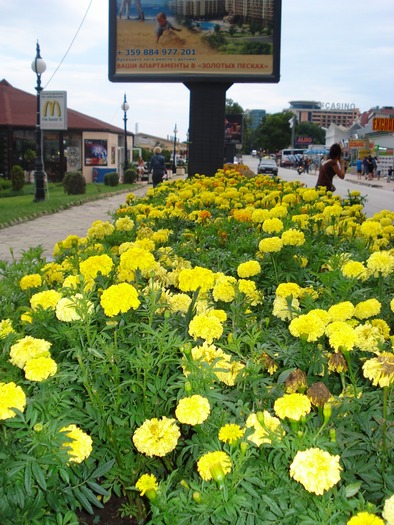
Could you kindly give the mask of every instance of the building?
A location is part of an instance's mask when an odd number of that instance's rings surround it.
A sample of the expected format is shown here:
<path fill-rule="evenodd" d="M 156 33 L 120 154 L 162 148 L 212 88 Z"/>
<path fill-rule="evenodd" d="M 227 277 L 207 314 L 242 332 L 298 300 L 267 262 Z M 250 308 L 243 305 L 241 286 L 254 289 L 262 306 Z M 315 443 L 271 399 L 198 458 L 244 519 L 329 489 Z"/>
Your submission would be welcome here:
<path fill-rule="evenodd" d="M 121 174 L 124 152 L 125 133 L 123 129 L 109 124 L 71 109 L 67 108 L 67 130 L 62 131 L 42 130 L 42 150 L 44 169 L 51 181 L 59 181 L 63 179 L 65 172 L 81 170 L 87 182 L 98 181 L 105 171 L 115 171 Z M 0 174 L 4 177 L 9 178 L 13 165 L 21 165 L 28 173 L 34 169 L 27 153 L 35 152 L 35 136 L 37 112 L 37 97 L 33 95 L 13 87 L 4 78 L 0 83 Z M 127 132 L 128 157 L 130 162 L 130 153 L 133 147 L 133 133 Z"/>
<path fill-rule="evenodd" d="M 250 110 L 246 110 L 245 113 L 249 120 L 249 125 L 252 130 L 256 130 L 261 124 L 266 117 L 267 113 L 266 114 L 266 110 L 258 109 L 252 109 Z"/>
<path fill-rule="evenodd" d="M 328 128 L 332 123 L 339 126 L 350 127 L 360 116 L 360 110 L 353 104 L 310 101 L 289 101 L 290 107 L 284 111 L 291 111 L 296 117 L 299 122 L 308 122 L 313 123 L 322 128 Z"/>

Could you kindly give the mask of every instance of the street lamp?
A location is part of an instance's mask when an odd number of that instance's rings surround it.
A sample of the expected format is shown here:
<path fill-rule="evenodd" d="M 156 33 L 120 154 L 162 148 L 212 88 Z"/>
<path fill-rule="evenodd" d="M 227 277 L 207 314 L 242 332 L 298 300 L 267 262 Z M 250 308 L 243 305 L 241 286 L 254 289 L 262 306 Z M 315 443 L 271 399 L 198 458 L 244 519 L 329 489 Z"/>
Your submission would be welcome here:
<path fill-rule="evenodd" d="M 128 169 L 128 165 L 127 144 L 127 112 L 129 108 L 129 106 L 126 99 L 126 94 L 124 94 L 124 100 L 121 106 L 121 108 L 124 112 L 124 119 L 123 117 L 124 123 L 124 172 Z"/>
<path fill-rule="evenodd" d="M 35 191 L 34 202 L 45 201 L 45 193 L 43 164 L 42 159 L 41 136 L 41 124 L 40 101 L 40 95 L 43 89 L 41 86 L 41 75 L 46 69 L 46 64 L 40 55 L 40 47 L 37 40 L 36 49 L 36 56 L 31 65 L 32 69 L 36 74 L 37 84 L 35 88 L 37 92 L 36 128 L 35 132 L 36 138 L 36 143 L 35 150 L 36 150 L 34 178 L 35 182 Z"/>
<path fill-rule="evenodd" d="M 173 156 L 173 162 L 172 171 L 174 175 L 176 172 L 176 136 L 178 129 L 177 131 L 177 126 L 176 123 L 173 131 L 174 135 L 174 139 Z"/>

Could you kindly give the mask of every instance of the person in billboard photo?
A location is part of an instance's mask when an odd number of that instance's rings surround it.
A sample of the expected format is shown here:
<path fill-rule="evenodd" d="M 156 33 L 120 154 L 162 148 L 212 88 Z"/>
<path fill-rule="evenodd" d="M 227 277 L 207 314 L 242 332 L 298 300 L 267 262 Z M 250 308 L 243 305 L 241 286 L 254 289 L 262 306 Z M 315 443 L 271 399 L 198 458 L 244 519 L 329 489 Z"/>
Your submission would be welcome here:
<path fill-rule="evenodd" d="M 125 12 L 125 18 L 127 19 L 131 19 L 130 13 L 131 5 L 131 0 L 122 0 L 122 2 L 119 11 L 119 18 L 121 19 L 123 15 L 123 12 Z M 142 9 L 141 2 L 140 0 L 135 0 L 135 7 L 137 12 L 138 18 L 136 19 L 144 21 L 145 17 L 144 18 L 144 13 Z"/>
<path fill-rule="evenodd" d="M 183 29 L 174 27 L 167 19 L 165 12 L 161 12 L 156 15 L 157 25 L 155 32 L 156 36 L 156 43 L 158 43 L 160 38 L 164 35 L 174 37 L 178 40 L 182 40 L 173 32 L 179 32 Z"/>

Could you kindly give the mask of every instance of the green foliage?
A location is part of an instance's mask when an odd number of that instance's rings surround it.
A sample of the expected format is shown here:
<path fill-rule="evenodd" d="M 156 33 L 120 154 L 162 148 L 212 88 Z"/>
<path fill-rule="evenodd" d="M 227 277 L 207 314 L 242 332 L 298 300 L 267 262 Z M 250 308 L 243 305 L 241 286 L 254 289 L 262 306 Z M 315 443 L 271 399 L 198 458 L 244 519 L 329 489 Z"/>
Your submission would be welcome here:
<path fill-rule="evenodd" d="M 118 185 L 119 183 L 119 176 L 117 172 L 113 172 L 109 173 L 106 173 L 104 176 L 104 181 L 103 181 L 105 186 L 111 186 L 113 187 Z"/>
<path fill-rule="evenodd" d="M 25 183 L 24 176 L 24 171 L 22 167 L 17 165 L 12 166 L 11 174 L 11 178 L 12 190 L 14 191 L 18 191 L 22 189 Z"/>
<path fill-rule="evenodd" d="M 301 136 L 308 137 L 312 138 L 314 144 L 325 144 L 326 135 L 324 130 L 320 127 L 314 123 L 310 122 L 299 122 L 296 126 L 296 130 L 297 136 Z"/>
<path fill-rule="evenodd" d="M 124 173 L 124 183 L 127 184 L 131 184 L 135 182 L 137 180 L 138 176 L 137 170 L 134 168 L 128 168 Z"/>
<path fill-rule="evenodd" d="M 69 195 L 78 195 L 86 193 L 86 181 L 82 173 L 78 172 L 66 172 L 63 180 L 63 184 L 64 192 Z"/>
<path fill-rule="evenodd" d="M 264 122 L 257 131 L 257 139 L 260 147 L 268 151 L 276 151 L 288 147 L 291 142 L 291 131 L 288 120 L 294 116 L 291 112 L 282 112 L 284 113 L 279 113 L 268 115 Z"/>

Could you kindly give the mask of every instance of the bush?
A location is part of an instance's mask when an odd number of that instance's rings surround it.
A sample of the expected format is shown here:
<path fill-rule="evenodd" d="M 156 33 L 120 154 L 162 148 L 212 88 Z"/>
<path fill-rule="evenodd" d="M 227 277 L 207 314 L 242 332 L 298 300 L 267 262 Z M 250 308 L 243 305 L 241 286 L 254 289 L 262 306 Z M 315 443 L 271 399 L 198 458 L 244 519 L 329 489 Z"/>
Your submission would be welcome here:
<path fill-rule="evenodd" d="M 117 172 L 112 172 L 104 175 L 104 185 L 113 187 L 118 185 L 119 183 L 119 176 Z"/>
<path fill-rule="evenodd" d="M 66 194 L 71 195 L 86 194 L 86 180 L 80 172 L 66 172 L 63 180 L 63 184 L 64 190 Z"/>
<path fill-rule="evenodd" d="M 135 182 L 137 180 L 138 176 L 137 170 L 133 168 L 128 168 L 124 173 L 124 183 L 127 184 L 131 184 Z"/>
<path fill-rule="evenodd" d="M 21 190 L 23 187 L 25 183 L 24 176 L 24 171 L 21 166 L 17 165 L 14 165 L 11 171 L 11 178 L 12 190 L 17 191 Z"/>

